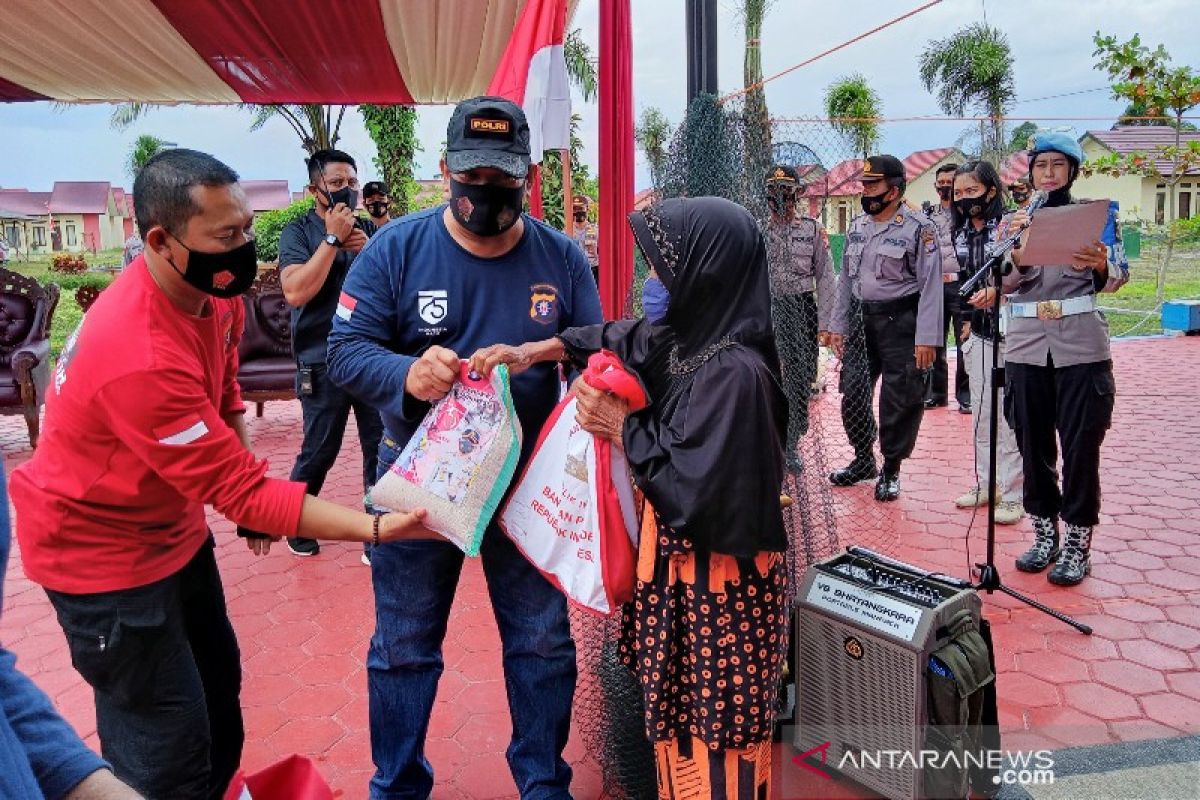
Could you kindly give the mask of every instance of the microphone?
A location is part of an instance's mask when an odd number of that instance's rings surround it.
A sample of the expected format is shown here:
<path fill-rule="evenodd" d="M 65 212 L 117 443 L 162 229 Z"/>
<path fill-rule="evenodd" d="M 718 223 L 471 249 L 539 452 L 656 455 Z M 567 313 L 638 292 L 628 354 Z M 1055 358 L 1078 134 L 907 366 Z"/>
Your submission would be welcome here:
<path fill-rule="evenodd" d="M 1025 210 L 1027 214 L 1031 217 L 1036 210 L 1045 205 L 1049 198 L 1049 193 L 1043 190 L 1036 190 L 1033 194 L 1029 203 Z"/>

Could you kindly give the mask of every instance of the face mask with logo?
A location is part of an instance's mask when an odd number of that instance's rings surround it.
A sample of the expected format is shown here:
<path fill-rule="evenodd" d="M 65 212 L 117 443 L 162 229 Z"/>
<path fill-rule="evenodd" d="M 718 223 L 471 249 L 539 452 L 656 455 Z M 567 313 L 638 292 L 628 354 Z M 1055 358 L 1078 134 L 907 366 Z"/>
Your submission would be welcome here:
<path fill-rule="evenodd" d="M 936 191 L 939 197 L 943 201 L 950 200 L 952 196 L 953 186 L 937 186 Z"/>
<path fill-rule="evenodd" d="M 879 214 L 885 209 L 888 204 L 884 199 L 890 190 L 886 190 L 882 193 L 874 196 L 864 195 L 861 198 L 861 207 L 866 214 L 873 216 Z"/>
<path fill-rule="evenodd" d="M 1015 203 L 1021 204 L 1030 198 L 1030 193 L 1026 191 L 1014 191 L 1010 194 Z"/>
<path fill-rule="evenodd" d="M 656 277 L 648 277 L 644 283 L 642 293 L 642 306 L 646 319 L 652 323 L 659 323 L 665 318 L 669 306 L 670 296 L 668 291 L 662 281 Z"/>
<path fill-rule="evenodd" d="M 366 205 L 368 212 L 372 217 L 377 218 L 385 216 L 387 212 L 387 204 L 382 202 L 373 202 Z"/>
<path fill-rule="evenodd" d="M 955 201 L 955 205 L 959 215 L 964 219 L 969 219 L 979 217 L 984 213 L 988 200 L 983 196 L 969 198 L 961 198 Z"/>
<path fill-rule="evenodd" d="M 492 184 L 466 184 L 450 178 L 450 206 L 457 221 L 474 234 L 485 237 L 501 235 L 509 229 L 520 219 L 525 193 L 525 185 L 509 187 Z"/>
<path fill-rule="evenodd" d="M 185 282 L 197 289 L 218 298 L 231 298 L 242 294 L 250 288 L 257 275 L 257 260 L 255 242 L 251 239 L 233 250 L 215 253 L 193 250 L 173 235 L 172 236 L 189 254 L 186 266 L 182 271 L 172 262 L 172 266 Z"/>

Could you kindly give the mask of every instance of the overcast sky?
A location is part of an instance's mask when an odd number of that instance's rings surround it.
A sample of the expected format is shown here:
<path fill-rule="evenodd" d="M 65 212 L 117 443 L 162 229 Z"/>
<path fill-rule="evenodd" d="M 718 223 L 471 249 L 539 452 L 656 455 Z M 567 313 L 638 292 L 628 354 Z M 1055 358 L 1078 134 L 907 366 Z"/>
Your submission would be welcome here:
<path fill-rule="evenodd" d="M 881 95 L 884 116 L 901 117 L 940 113 L 933 99 L 918 82 L 917 57 L 926 42 L 986 17 L 1008 35 L 1014 55 L 1018 102 L 1013 108 L 1014 117 L 1057 117 L 1038 123 L 1046 127 L 1105 128 L 1125 106 L 1101 90 L 1044 101 L 1026 102 L 1049 95 L 1104 88 L 1107 79 L 1093 67 L 1091 35 L 1098 29 L 1124 39 L 1136 32 L 1151 45 L 1163 43 L 1177 63 L 1200 67 L 1200 39 L 1196 35 L 1197 0 L 949 0 L 767 85 L 770 113 L 784 117 L 820 115 L 823 90 L 833 80 L 852 71 L 862 72 Z M 283 121 L 271 122 L 258 132 L 248 132 L 249 114 L 227 107 L 159 108 L 124 133 L 109 128 L 110 105 L 79 106 L 58 112 L 46 103 L 0 104 L 0 186 L 48 190 L 55 180 L 106 180 L 129 186 L 123 165 L 133 139 L 142 132 L 219 156 L 248 179 L 287 179 L 295 191 L 303 184 L 302 150 L 294 133 Z M 922 0 L 881 1 L 777 0 L 767 17 L 762 44 L 763 73 L 774 74 L 922 4 Z M 637 110 L 654 105 L 678 123 L 686 100 L 686 86 L 683 0 L 632 0 L 634 35 L 634 91 Z M 914 150 L 954 144 L 965 124 L 950 122 L 894 122 L 883 125 L 883 149 L 902 157 Z M 719 76 L 722 93 L 741 87 L 743 38 L 737 0 L 720 0 Z M 443 107 L 421 107 L 419 133 L 425 149 L 418 159 L 418 178 L 432 177 L 450 109 Z M 339 144 L 359 159 L 362 179 L 377 177 L 370 160 L 375 151 L 356 111 L 349 110 Z M 583 116 L 586 159 L 596 171 L 598 107 L 577 100 L 575 109 Z M 598 0 L 581 0 L 573 24 L 595 48 L 598 34 Z M 649 182 L 639 153 L 638 189 Z M 1100 117 L 1094 122 L 1067 120 L 1063 117 Z"/>

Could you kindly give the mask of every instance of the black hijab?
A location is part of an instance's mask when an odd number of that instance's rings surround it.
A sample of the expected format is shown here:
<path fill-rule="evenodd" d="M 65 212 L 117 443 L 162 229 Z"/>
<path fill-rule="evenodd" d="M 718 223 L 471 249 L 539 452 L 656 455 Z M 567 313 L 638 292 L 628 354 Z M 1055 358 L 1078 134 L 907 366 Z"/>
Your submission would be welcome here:
<path fill-rule="evenodd" d="M 564 332 L 562 339 L 577 360 L 602 347 L 613 350 L 645 383 L 651 405 L 628 417 L 624 432 L 625 451 L 634 477 L 663 523 L 698 549 L 750 558 L 762 550 L 784 551 L 787 541 L 778 499 L 784 474 L 783 446 L 788 418 L 771 320 L 766 253 L 760 231 L 748 211 L 725 199 L 705 197 L 667 200 L 629 216 L 636 242 L 671 294 L 666 317 L 658 326 L 641 319 Z"/>

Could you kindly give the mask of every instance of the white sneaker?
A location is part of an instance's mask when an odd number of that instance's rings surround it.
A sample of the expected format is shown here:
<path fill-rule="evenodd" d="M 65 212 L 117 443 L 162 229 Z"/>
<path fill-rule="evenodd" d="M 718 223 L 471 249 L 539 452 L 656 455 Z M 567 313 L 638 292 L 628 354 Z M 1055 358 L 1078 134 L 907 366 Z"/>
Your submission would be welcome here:
<path fill-rule="evenodd" d="M 996 504 L 994 515 L 996 524 L 1003 525 L 1012 525 L 1017 523 L 1022 520 L 1025 514 L 1022 503 L 1018 501 L 1002 501 Z"/>
<path fill-rule="evenodd" d="M 988 503 L 988 492 L 980 487 L 976 487 L 971 489 L 956 499 L 955 504 L 958 508 L 974 508 L 984 506 Z"/>

